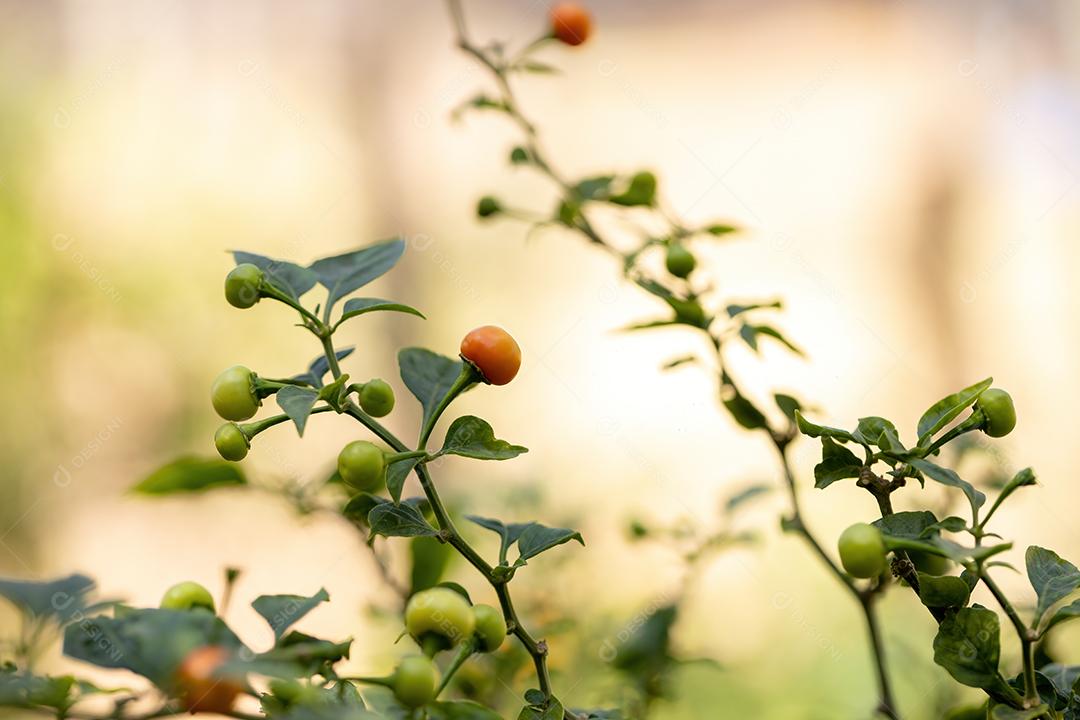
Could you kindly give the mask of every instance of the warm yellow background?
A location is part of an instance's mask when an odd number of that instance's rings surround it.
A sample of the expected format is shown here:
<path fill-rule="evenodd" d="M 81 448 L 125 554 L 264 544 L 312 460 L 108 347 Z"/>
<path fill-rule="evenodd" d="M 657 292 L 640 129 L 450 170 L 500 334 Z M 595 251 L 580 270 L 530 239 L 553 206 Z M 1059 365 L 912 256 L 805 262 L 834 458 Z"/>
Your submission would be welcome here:
<path fill-rule="evenodd" d="M 536 492 L 546 521 L 581 528 L 590 542 L 523 570 L 518 584 L 553 596 L 581 618 L 602 617 L 615 625 L 675 587 L 680 569 L 670 552 L 627 546 L 621 530 L 630 515 L 712 522 L 721 497 L 749 481 L 779 481 L 766 444 L 737 430 L 716 408 L 712 379 L 697 369 L 660 374 L 660 363 L 698 347 L 679 330 L 627 336 L 613 330 L 661 309 L 617 278 L 617 267 L 573 236 L 552 230 L 526 240 L 523 225 L 475 222 L 472 205 L 484 191 L 545 212 L 554 205 L 550 187 L 504 160 L 517 136 L 502 117 L 479 114 L 451 124 L 449 112 L 489 80 L 453 48 L 445 9 L 435 2 L 31 2 L 0 1 L 0 333 L 4 392 L 0 490 L 0 572 L 27 578 L 83 571 L 98 578 L 104 595 L 152 605 L 171 582 L 190 577 L 217 589 L 227 564 L 246 569 L 230 619 L 255 646 L 270 638 L 246 602 L 260 593 L 330 591 L 334 601 L 304 622 L 310 632 L 357 636 L 357 667 L 383 669 L 393 628 L 366 617 L 363 607 L 388 599 L 354 533 L 333 521 L 298 522 L 274 499 L 235 493 L 155 503 L 123 494 L 138 478 L 180 451 L 212 452 L 208 384 L 220 368 L 239 362 L 271 376 L 296 372 L 319 349 L 280 306 L 235 312 L 220 297 L 231 248 L 306 261 L 400 233 L 411 246 L 399 269 L 371 289 L 427 311 L 430 321 L 388 314 L 352 322 L 340 339 L 360 346 L 347 371 L 392 379 L 401 400 L 390 426 L 411 434 L 415 407 L 396 378 L 394 350 L 411 343 L 453 354 L 462 331 L 491 321 L 511 329 L 526 351 L 522 377 L 506 389 L 476 392 L 460 403 L 533 452 L 512 464 L 445 463 L 444 492 L 482 514 L 510 517 L 509 498 Z M 924 408 L 945 393 L 992 373 L 1016 399 L 1021 426 L 997 446 L 1009 468 L 1035 465 L 1044 487 L 1024 492 L 998 519 L 1000 533 L 1080 559 L 1074 441 L 1080 386 L 1077 358 L 1080 66 L 1077 10 L 1069 3 L 651 3 L 597 3 L 598 34 L 581 50 L 546 49 L 541 55 L 565 73 L 522 80 L 521 96 L 567 175 L 654 167 L 672 207 L 692 221 L 731 220 L 748 228 L 739 241 L 700 250 L 726 297 L 782 296 L 789 306 L 780 323 L 810 356 L 804 363 L 768 350 L 764 364 L 736 353 L 745 383 L 762 396 L 771 387 L 793 390 L 822 407 L 819 419 L 851 426 L 860 415 L 883 414 L 910 430 Z M 767 532 L 763 548 L 721 556 L 699 579 L 677 637 L 683 655 L 717 657 L 726 670 L 687 669 L 676 702 L 660 707 L 662 718 L 736 717 L 852 718 L 871 706 L 872 684 L 857 613 L 801 545 L 777 531 L 779 494 L 746 518 Z M 910 596 L 896 592 L 885 604 L 886 631 L 902 700 L 911 717 L 930 716 L 957 688 L 929 659 L 932 630 Z M 259 477 L 317 479 L 355 429 L 324 415 L 301 442 L 283 425 L 244 464 Z M 872 501 L 848 483 L 821 494 L 809 488 L 815 448 L 803 442 L 797 452 L 810 522 L 830 542 L 849 521 L 872 518 Z M 468 2 L 475 35 L 526 43 L 544 24 L 545 2 Z M 572 705 L 603 699 L 604 687 L 567 688 Z M 909 488 L 899 503 L 941 502 L 939 490 Z M 1027 583 L 1005 571 L 1001 581 L 1027 602 Z"/>

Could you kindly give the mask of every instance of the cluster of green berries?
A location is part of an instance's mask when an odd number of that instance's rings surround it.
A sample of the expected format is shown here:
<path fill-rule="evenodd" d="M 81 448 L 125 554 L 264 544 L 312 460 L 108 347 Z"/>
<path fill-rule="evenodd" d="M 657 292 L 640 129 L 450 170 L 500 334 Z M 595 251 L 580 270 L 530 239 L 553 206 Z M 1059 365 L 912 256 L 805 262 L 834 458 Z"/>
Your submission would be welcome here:
<path fill-rule="evenodd" d="M 878 528 L 864 523 L 857 523 L 845 529 L 838 541 L 838 549 L 842 565 L 849 574 L 857 578 L 870 578 L 879 576 L 887 567 L 887 550 L 882 534 Z M 1010 433 L 1016 426 L 1016 413 L 1013 400 L 1007 391 L 997 388 L 990 388 L 981 393 L 975 404 L 976 410 L 983 415 L 982 431 L 992 437 L 1002 437 Z M 924 562 L 938 562 L 937 558 L 926 558 Z"/>

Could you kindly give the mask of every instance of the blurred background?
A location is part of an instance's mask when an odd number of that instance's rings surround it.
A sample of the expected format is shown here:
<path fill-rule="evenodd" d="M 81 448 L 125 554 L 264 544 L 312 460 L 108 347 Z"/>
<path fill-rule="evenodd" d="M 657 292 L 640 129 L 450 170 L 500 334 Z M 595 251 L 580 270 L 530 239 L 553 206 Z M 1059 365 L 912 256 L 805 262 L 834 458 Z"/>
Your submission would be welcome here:
<path fill-rule="evenodd" d="M 340 342 L 359 346 L 346 371 L 393 382 L 401 405 L 388 424 L 403 433 L 416 425 L 416 407 L 396 377 L 395 349 L 416 343 L 452 355 L 464 330 L 489 322 L 509 328 L 524 346 L 523 375 L 508 388 L 471 393 L 460 404 L 532 452 L 513 463 L 444 462 L 442 485 L 454 504 L 485 515 L 581 528 L 587 541 L 530 564 L 517 581 L 537 616 L 574 617 L 587 631 L 552 636 L 558 686 L 572 705 L 603 704 L 619 694 L 611 675 L 568 669 L 595 666 L 607 642 L 679 591 L 682 563 L 662 545 L 630 546 L 624 530 L 629 519 L 714 524 L 723 499 L 751 483 L 780 483 L 768 444 L 739 430 L 716 408 L 714 380 L 700 368 L 659 373 L 663 361 L 700 349 L 680 330 L 625 335 L 616 329 L 661 312 L 653 300 L 619 280 L 619 267 L 566 231 L 533 234 L 514 222 L 476 223 L 474 201 L 487 191 L 548 213 L 556 197 L 542 181 L 504 161 L 518 137 L 503 116 L 474 114 L 452 123 L 451 109 L 488 86 L 489 78 L 454 48 L 446 8 L 434 2 L 5 1 L 0 2 L 0 330 L 5 407 L 0 435 L 0 574 L 28 579 L 82 571 L 97 578 L 102 595 L 152 605 L 172 582 L 191 578 L 220 591 L 225 566 L 244 568 L 228 620 L 255 646 L 273 639 L 246 602 L 262 593 L 329 591 L 333 601 L 304 621 L 312 631 L 354 636 L 357 669 L 388 669 L 398 625 L 369 611 L 393 600 L 355 530 L 333 519 L 297 518 L 278 497 L 242 492 L 149 502 L 125 491 L 178 453 L 213 453 L 209 383 L 221 368 L 241 362 L 270 377 L 294 373 L 319 351 L 284 308 L 266 303 L 244 314 L 227 307 L 220 289 L 234 248 L 304 262 L 399 234 L 409 241 L 407 256 L 371 293 L 417 306 L 431 319 L 379 313 L 345 327 Z M 578 50 L 550 47 L 537 56 L 563 72 L 523 78 L 517 91 L 565 175 L 653 168 L 672 207 L 691 222 L 731 221 L 746 232 L 700 251 L 725 298 L 783 297 L 787 307 L 779 323 L 809 358 L 733 356 L 751 395 L 790 390 L 817 405 L 816 420 L 848 426 L 869 413 L 893 418 L 910 437 L 920 413 L 939 397 L 991 374 L 1015 396 L 1021 425 L 988 456 L 997 473 L 1034 465 L 1044 486 L 1019 496 L 997 520 L 1001 534 L 1037 544 L 1080 558 L 1080 533 L 1069 512 L 1078 500 L 1072 440 L 1080 394 L 1076 232 L 1080 213 L 1080 8 L 1070 2 L 636 2 L 592 0 L 596 38 Z M 673 635 L 680 656 L 718 661 L 683 668 L 657 718 L 743 717 L 819 719 L 865 717 L 874 689 L 857 609 L 797 540 L 779 533 L 784 498 L 778 493 L 755 504 L 740 520 L 764 537 L 701 566 Z M 891 593 L 882 610 L 902 705 L 910 717 L 933 717 L 964 693 L 931 661 L 929 618 L 907 593 Z M 355 428 L 343 419 L 320 416 L 302 441 L 283 425 L 244 462 L 250 475 L 283 481 L 323 479 Z M 803 441 L 796 452 L 809 520 L 828 544 L 853 520 L 873 518 L 873 500 L 849 483 L 822 494 L 811 489 L 816 447 Z M 466 3 L 472 36 L 525 45 L 546 27 L 547 2 L 474 0 Z M 898 503 L 946 502 L 937 489 L 912 487 Z M 1079 662 L 1076 632 L 1061 632 L 1061 659 Z M 1003 572 L 1007 589 L 1030 602 L 1026 580 Z M 463 568 L 453 574 L 485 601 L 492 601 Z M 47 667 L 71 668 L 56 654 Z"/>

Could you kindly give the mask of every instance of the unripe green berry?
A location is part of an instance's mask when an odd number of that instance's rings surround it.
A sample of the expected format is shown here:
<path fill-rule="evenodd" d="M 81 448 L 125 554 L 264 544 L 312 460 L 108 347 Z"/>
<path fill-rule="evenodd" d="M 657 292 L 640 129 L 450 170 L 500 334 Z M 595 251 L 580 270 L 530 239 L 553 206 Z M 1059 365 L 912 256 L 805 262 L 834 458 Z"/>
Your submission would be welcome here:
<path fill-rule="evenodd" d="M 359 403 L 364 412 L 376 418 L 384 417 L 392 411 L 395 405 L 395 395 L 390 385 L 383 380 L 377 378 L 369 381 L 363 385 L 359 392 Z"/>
<path fill-rule="evenodd" d="M 492 606 L 484 604 L 478 604 L 471 607 L 475 620 L 475 634 L 478 649 L 483 652 L 492 652 L 498 649 L 503 643 L 507 634 L 507 625 L 501 612 Z"/>
<path fill-rule="evenodd" d="M 225 293 L 227 301 L 235 307 L 242 309 L 250 308 L 258 302 L 261 297 L 260 286 L 265 274 L 261 269 L 251 263 L 244 263 L 235 267 L 227 276 L 225 282 Z"/>
<path fill-rule="evenodd" d="M 384 477 L 386 467 L 385 456 L 382 450 L 372 443 L 367 441 L 354 441 L 345 446 L 339 454 L 338 459 L 338 471 L 343 481 L 357 490 L 368 492 L 372 492 L 379 489 Z"/>
<path fill-rule="evenodd" d="M 453 647 L 474 633 L 476 620 L 468 601 L 456 591 L 445 587 L 435 587 L 417 593 L 410 598 L 406 606 L 405 615 L 406 628 L 411 636 L 424 647 L 428 638 L 437 639 L 443 648 Z"/>
<path fill-rule="evenodd" d="M 838 542 L 839 553 L 844 569 L 853 576 L 859 578 L 868 578 L 878 576 L 886 568 L 886 550 L 881 532 L 877 527 L 864 523 L 857 523 L 846 529 L 841 535 Z"/>
<path fill-rule="evenodd" d="M 986 417 L 985 433 L 993 438 L 1002 437 L 1009 434 L 1016 427 L 1016 412 L 1012 398 L 1006 391 L 998 388 L 990 388 L 982 393 L 979 397 L 976 404 Z"/>
<path fill-rule="evenodd" d="M 204 608 L 212 613 L 216 610 L 213 597 L 205 587 L 192 581 L 185 581 L 170 587 L 163 596 L 159 606 L 163 609 L 180 610 L 190 610 L 196 608 Z"/>
<path fill-rule="evenodd" d="M 481 218 L 487 218 L 495 215 L 501 212 L 501 206 L 498 200 L 491 196 L 484 196 L 478 201 L 477 208 L 477 215 Z"/>
<path fill-rule="evenodd" d="M 236 365 L 222 372 L 214 381 L 211 388 L 211 401 L 216 412 L 225 420 L 239 421 L 251 418 L 257 411 L 260 405 L 260 401 L 255 392 L 254 375 L 250 369 L 240 365 Z"/>
<path fill-rule="evenodd" d="M 696 260 L 694 256 L 685 246 L 680 243 L 676 243 L 668 246 L 666 257 L 666 266 L 669 272 L 679 278 L 687 278 L 693 271 L 696 267 Z"/>
<path fill-rule="evenodd" d="M 402 659 L 392 677 L 392 689 L 397 700 L 404 705 L 411 708 L 416 708 L 425 705 L 434 700 L 436 691 L 440 681 L 440 674 L 436 665 L 428 658 L 421 655 L 412 655 Z"/>
<path fill-rule="evenodd" d="M 223 459 L 231 461 L 239 461 L 245 458 L 250 448 L 250 441 L 236 423 L 229 422 L 224 424 L 216 431 L 214 439 L 216 448 Z"/>

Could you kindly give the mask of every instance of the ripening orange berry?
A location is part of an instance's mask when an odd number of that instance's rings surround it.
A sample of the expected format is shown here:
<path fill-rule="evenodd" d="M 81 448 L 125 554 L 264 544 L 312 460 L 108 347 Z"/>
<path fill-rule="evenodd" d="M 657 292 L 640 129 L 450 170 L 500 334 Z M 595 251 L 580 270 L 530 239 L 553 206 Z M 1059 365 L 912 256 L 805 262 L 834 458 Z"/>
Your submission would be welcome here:
<path fill-rule="evenodd" d="M 570 46 L 577 46 L 583 44 L 591 34 L 591 19 L 588 13 L 579 5 L 573 2 L 558 2 L 552 8 L 550 14 L 553 35 L 556 39 Z"/>
<path fill-rule="evenodd" d="M 191 651 L 186 655 L 176 673 L 176 684 L 178 697 L 183 708 L 191 713 L 203 712 L 221 714 L 229 713 L 237 696 L 243 691 L 243 687 L 235 678 L 217 677 L 216 673 L 231 657 L 231 653 L 227 648 L 220 646 L 204 646 Z"/>
<path fill-rule="evenodd" d="M 469 332 L 462 341 L 460 349 L 461 356 L 476 367 L 488 383 L 495 385 L 504 385 L 512 381 L 519 371 L 521 363 L 521 351 L 515 340 L 504 330 L 495 326 L 482 326 Z"/>

